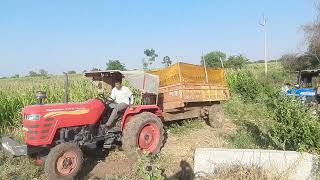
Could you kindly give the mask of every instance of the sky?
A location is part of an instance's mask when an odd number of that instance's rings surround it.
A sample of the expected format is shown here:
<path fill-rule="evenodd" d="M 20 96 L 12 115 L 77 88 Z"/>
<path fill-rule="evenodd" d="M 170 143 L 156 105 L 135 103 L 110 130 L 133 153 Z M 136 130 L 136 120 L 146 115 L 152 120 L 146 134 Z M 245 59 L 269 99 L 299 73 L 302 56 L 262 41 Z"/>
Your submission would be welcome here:
<path fill-rule="evenodd" d="M 162 66 L 161 61 L 164 56 L 170 56 L 174 62 L 178 61 L 199 64 L 201 55 L 210 51 L 219 50 L 231 55 L 243 54 L 252 60 L 259 60 L 264 58 L 263 35 L 259 22 L 263 13 L 267 16 L 268 50 L 268 59 L 275 59 L 286 53 L 299 51 L 304 51 L 305 48 L 301 26 L 315 19 L 314 0 L 174 0 L 163 0 L 159 1 L 153 0 L 109 0 L 70 0 L 66 1 L 62 0 L 49 1 L 37 0 L 0 0 L 0 76 L 10 76 L 15 74 L 26 75 L 32 70 L 46 69 L 50 74 L 60 74 L 65 71 L 72 70 L 78 71 L 89 70 L 95 67 L 104 69 L 108 59 L 118 59 L 130 69 L 138 69 L 142 67 L 143 51 L 147 48 L 154 48 L 159 56 L 153 68 Z"/>

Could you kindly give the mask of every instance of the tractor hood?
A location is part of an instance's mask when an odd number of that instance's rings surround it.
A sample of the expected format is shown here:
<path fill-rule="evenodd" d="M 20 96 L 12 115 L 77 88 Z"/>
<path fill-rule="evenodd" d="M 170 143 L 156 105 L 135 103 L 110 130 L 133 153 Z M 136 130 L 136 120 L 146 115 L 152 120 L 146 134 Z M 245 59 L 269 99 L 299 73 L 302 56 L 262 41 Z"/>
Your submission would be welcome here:
<path fill-rule="evenodd" d="M 36 146 L 41 145 L 51 144 L 57 129 L 71 127 L 83 126 L 88 125 L 95 124 L 101 117 L 105 109 L 105 104 L 100 100 L 96 99 L 92 99 L 82 103 L 74 103 L 38 105 L 34 105 L 25 107 L 22 112 L 23 114 L 23 128 L 25 132 L 25 139 L 26 143 L 32 145 Z"/>
<path fill-rule="evenodd" d="M 22 111 L 23 114 L 46 114 L 54 112 L 58 112 L 62 111 L 66 112 L 67 111 L 75 111 L 80 112 L 87 109 L 93 108 L 97 106 L 101 106 L 103 104 L 100 100 L 96 99 L 92 99 L 85 102 L 79 103 L 62 103 L 52 104 L 34 105 L 26 106 Z"/>

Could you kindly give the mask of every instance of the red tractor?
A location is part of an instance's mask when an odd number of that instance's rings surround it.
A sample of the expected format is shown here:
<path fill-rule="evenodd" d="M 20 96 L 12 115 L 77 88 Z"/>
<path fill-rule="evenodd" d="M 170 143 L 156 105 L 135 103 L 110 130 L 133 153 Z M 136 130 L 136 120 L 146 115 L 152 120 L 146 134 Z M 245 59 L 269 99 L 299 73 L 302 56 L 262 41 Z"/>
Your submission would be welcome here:
<path fill-rule="evenodd" d="M 145 105 L 131 106 L 119 115 L 119 119 L 112 128 L 104 126 L 110 114 L 111 110 L 107 105 L 114 100 L 100 93 L 98 98 L 92 99 L 85 102 L 79 103 L 43 104 L 42 101 L 46 96 L 45 92 L 38 92 L 37 95 L 40 104 L 27 106 L 22 110 L 25 145 L 21 145 L 8 137 L 2 137 L 2 145 L 5 150 L 16 156 L 27 155 L 45 163 L 45 171 L 50 179 L 71 179 L 76 176 L 81 168 L 83 161 L 83 148 L 95 148 L 98 144 L 102 144 L 104 149 L 108 149 L 113 147 L 117 144 L 122 144 L 122 148 L 131 156 L 138 151 L 146 151 L 155 154 L 159 152 L 164 143 L 164 132 L 162 120 L 162 113 L 160 109 L 157 105 Z M 87 73 L 84 76 L 91 78 L 95 82 L 99 82 L 100 90 L 102 82 L 112 85 L 116 79 L 125 77 L 120 71 L 100 71 Z M 158 87 L 152 88 L 157 89 Z"/>

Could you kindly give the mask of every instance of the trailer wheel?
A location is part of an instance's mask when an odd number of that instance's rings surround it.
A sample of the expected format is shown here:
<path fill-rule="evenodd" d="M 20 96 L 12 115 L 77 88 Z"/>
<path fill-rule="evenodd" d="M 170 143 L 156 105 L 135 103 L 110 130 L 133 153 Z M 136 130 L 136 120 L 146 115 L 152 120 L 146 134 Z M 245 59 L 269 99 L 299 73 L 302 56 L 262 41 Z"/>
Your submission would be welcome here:
<path fill-rule="evenodd" d="M 72 179 L 76 176 L 80 169 L 82 165 L 83 159 L 83 154 L 81 150 L 76 144 L 70 143 L 63 143 L 58 145 L 51 149 L 45 162 L 45 171 L 48 177 L 48 179 Z"/>
<path fill-rule="evenodd" d="M 219 128 L 223 127 L 224 123 L 224 112 L 223 108 L 221 104 L 216 104 L 212 105 L 209 109 L 208 114 L 208 120 L 209 120 L 208 122 L 211 127 L 215 128 Z"/>
<path fill-rule="evenodd" d="M 148 152 L 152 154 L 156 154 L 159 153 L 164 143 L 164 132 L 163 125 L 161 119 L 154 114 L 149 112 L 143 112 L 143 113 L 133 116 L 130 120 L 125 126 L 124 131 L 123 129 L 122 147 L 129 156 L 135 155 L 137 152 L 144 151 Z"/>

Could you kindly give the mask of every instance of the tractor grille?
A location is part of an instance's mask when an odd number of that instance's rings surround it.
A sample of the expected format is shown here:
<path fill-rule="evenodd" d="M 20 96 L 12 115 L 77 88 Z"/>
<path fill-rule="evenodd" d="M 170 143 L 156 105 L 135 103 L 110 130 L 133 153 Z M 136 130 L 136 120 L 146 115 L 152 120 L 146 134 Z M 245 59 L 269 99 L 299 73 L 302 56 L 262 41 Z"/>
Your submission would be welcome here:
<path fill-rule="evenodd" d="M 25 131 L 25 141 L 31 143 L 29 144 L 37 143 L 46 142 L 48 139 L 51 132 L 52 124 L 53 126 L 53 120 L 55 119 L 51 119 L 47 120 L 48 119 L 37 121 L 31 121 L 24 119 L 24 124 L 23 128 Z"/>

